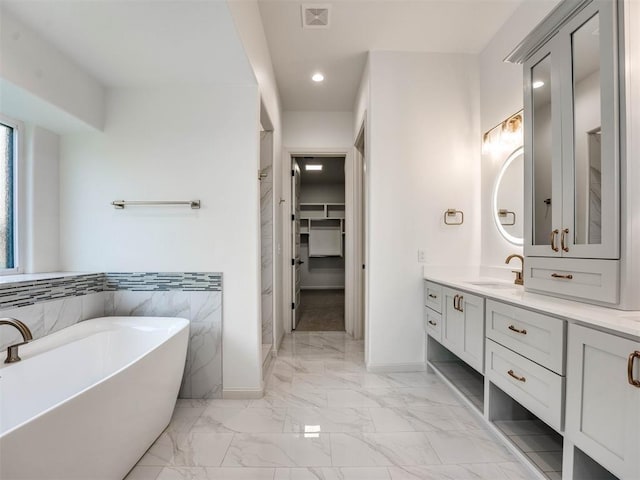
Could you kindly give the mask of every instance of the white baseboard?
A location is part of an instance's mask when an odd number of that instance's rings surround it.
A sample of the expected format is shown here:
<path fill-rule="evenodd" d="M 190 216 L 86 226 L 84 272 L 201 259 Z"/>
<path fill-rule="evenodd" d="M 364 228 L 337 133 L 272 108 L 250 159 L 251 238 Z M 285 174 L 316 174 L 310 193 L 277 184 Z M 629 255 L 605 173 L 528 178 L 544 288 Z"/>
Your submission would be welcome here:
<path fill-rule="evenodd" d="M 230 388 L 223 388 L 223 399 L 230 399 L 234 400 L 239 399 L 261 399 L 264 395 L 264 384 L 258 389 L 252 389 Z"/>
<path fill-rule="evenodd" d="M 368 372 L 375 373 L 381 373 L 404 372 L 417 372 L 426 370 L 426 366 L 424 362 L 414 362 L 416 363 L 396 364 L 381 364 L 367 363 L 366 367 Z"/>

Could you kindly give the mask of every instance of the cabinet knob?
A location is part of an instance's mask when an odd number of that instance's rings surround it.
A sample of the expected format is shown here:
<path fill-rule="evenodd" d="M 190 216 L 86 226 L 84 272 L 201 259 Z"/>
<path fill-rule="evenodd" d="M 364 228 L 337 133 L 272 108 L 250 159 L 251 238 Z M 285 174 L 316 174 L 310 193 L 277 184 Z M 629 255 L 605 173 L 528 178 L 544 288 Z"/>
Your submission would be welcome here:
<path fill-rule="evenodd" d="M 628 380 L 629 384 L 635 387 L 640 388 L 640 381 L 633 378 L 633 366 L 635 358 L 640 358 L 640 351 L 634 351 L 629 355 L 628 360 L 627 372 Z"/>

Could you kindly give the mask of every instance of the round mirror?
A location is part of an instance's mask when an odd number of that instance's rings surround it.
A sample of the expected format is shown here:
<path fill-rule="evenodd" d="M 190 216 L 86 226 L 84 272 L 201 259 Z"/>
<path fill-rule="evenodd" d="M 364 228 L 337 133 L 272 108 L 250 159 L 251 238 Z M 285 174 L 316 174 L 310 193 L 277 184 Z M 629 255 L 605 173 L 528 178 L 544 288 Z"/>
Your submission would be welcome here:
<path fill-rule="evenodd" d="M 492 206 L 494 221 L 499 232 L 507 241 L 515 245 L 523 245 L 523 232 L 524 194 L 523 190 L 524 180 L 524 169 L 523 148 L 521 145 L 507 157 L 498 174 L 494 185 Z"/>

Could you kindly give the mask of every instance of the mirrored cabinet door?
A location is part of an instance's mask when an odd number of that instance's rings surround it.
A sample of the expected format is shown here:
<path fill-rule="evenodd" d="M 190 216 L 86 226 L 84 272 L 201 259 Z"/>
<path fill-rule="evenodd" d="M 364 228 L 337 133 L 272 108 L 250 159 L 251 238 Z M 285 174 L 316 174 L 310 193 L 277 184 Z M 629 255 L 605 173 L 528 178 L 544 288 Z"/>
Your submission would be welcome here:
<path fill-rule="evenodd" d="M 558 73 L 557 58 L 554 48 L 555 42 L 551 41 L 547 48 L 541 49 L 525 63 L 525 182 L 526 215 L 525 220 L 525 253 L 530 256 L 560 256 L 559 240 L 559 229 L 562 223 L 562 206 L 561 125 L 561 112 L 559 100 L 560 79 Z"/>
<path fill-rule="evenodd" d="M 616 32 L 615 28 L 616 2 L 594 0 L 561 27 L 559 31 L 524 63 L 525 108 L 525 194 L 526 208 L 525 254 L 529 256 L 619 259 L 619 164 L 617 115 L 618 111 Z"/>
<path fill-rule="evenodd" d="M 564 64 L 562 83 L 563 97 L 563 152 L 564 163 L 563 168 L 563 222 L 561 235 L 564 239 L 563 256 L 582 258 L 619 258 L 619 210 L 617 131 L 617 87 L 615 83 L 616 57 L 614 24 L 615 2 L 607 1 L 596 1 L 588 6 L 560 31 L 563 38 L 563 56 L 568 59 Z"/>

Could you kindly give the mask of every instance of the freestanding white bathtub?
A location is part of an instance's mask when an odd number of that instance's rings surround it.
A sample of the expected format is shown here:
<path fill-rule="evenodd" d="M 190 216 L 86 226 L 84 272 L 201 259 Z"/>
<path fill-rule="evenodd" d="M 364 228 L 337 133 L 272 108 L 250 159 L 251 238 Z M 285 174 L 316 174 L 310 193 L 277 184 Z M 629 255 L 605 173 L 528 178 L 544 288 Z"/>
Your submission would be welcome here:
<path fill-rule="evenodd" d="M 180 386 L 186 355 L 189 332 L 189 321 L 178 318 L 146 317 L 106 317 L 84 321 L 19 348 L 22 361 L 4 366 L 4 354 L 0 360 L 0 433 L 0 479 L 59 480 L 121 480 L 169 423 Z"/>

